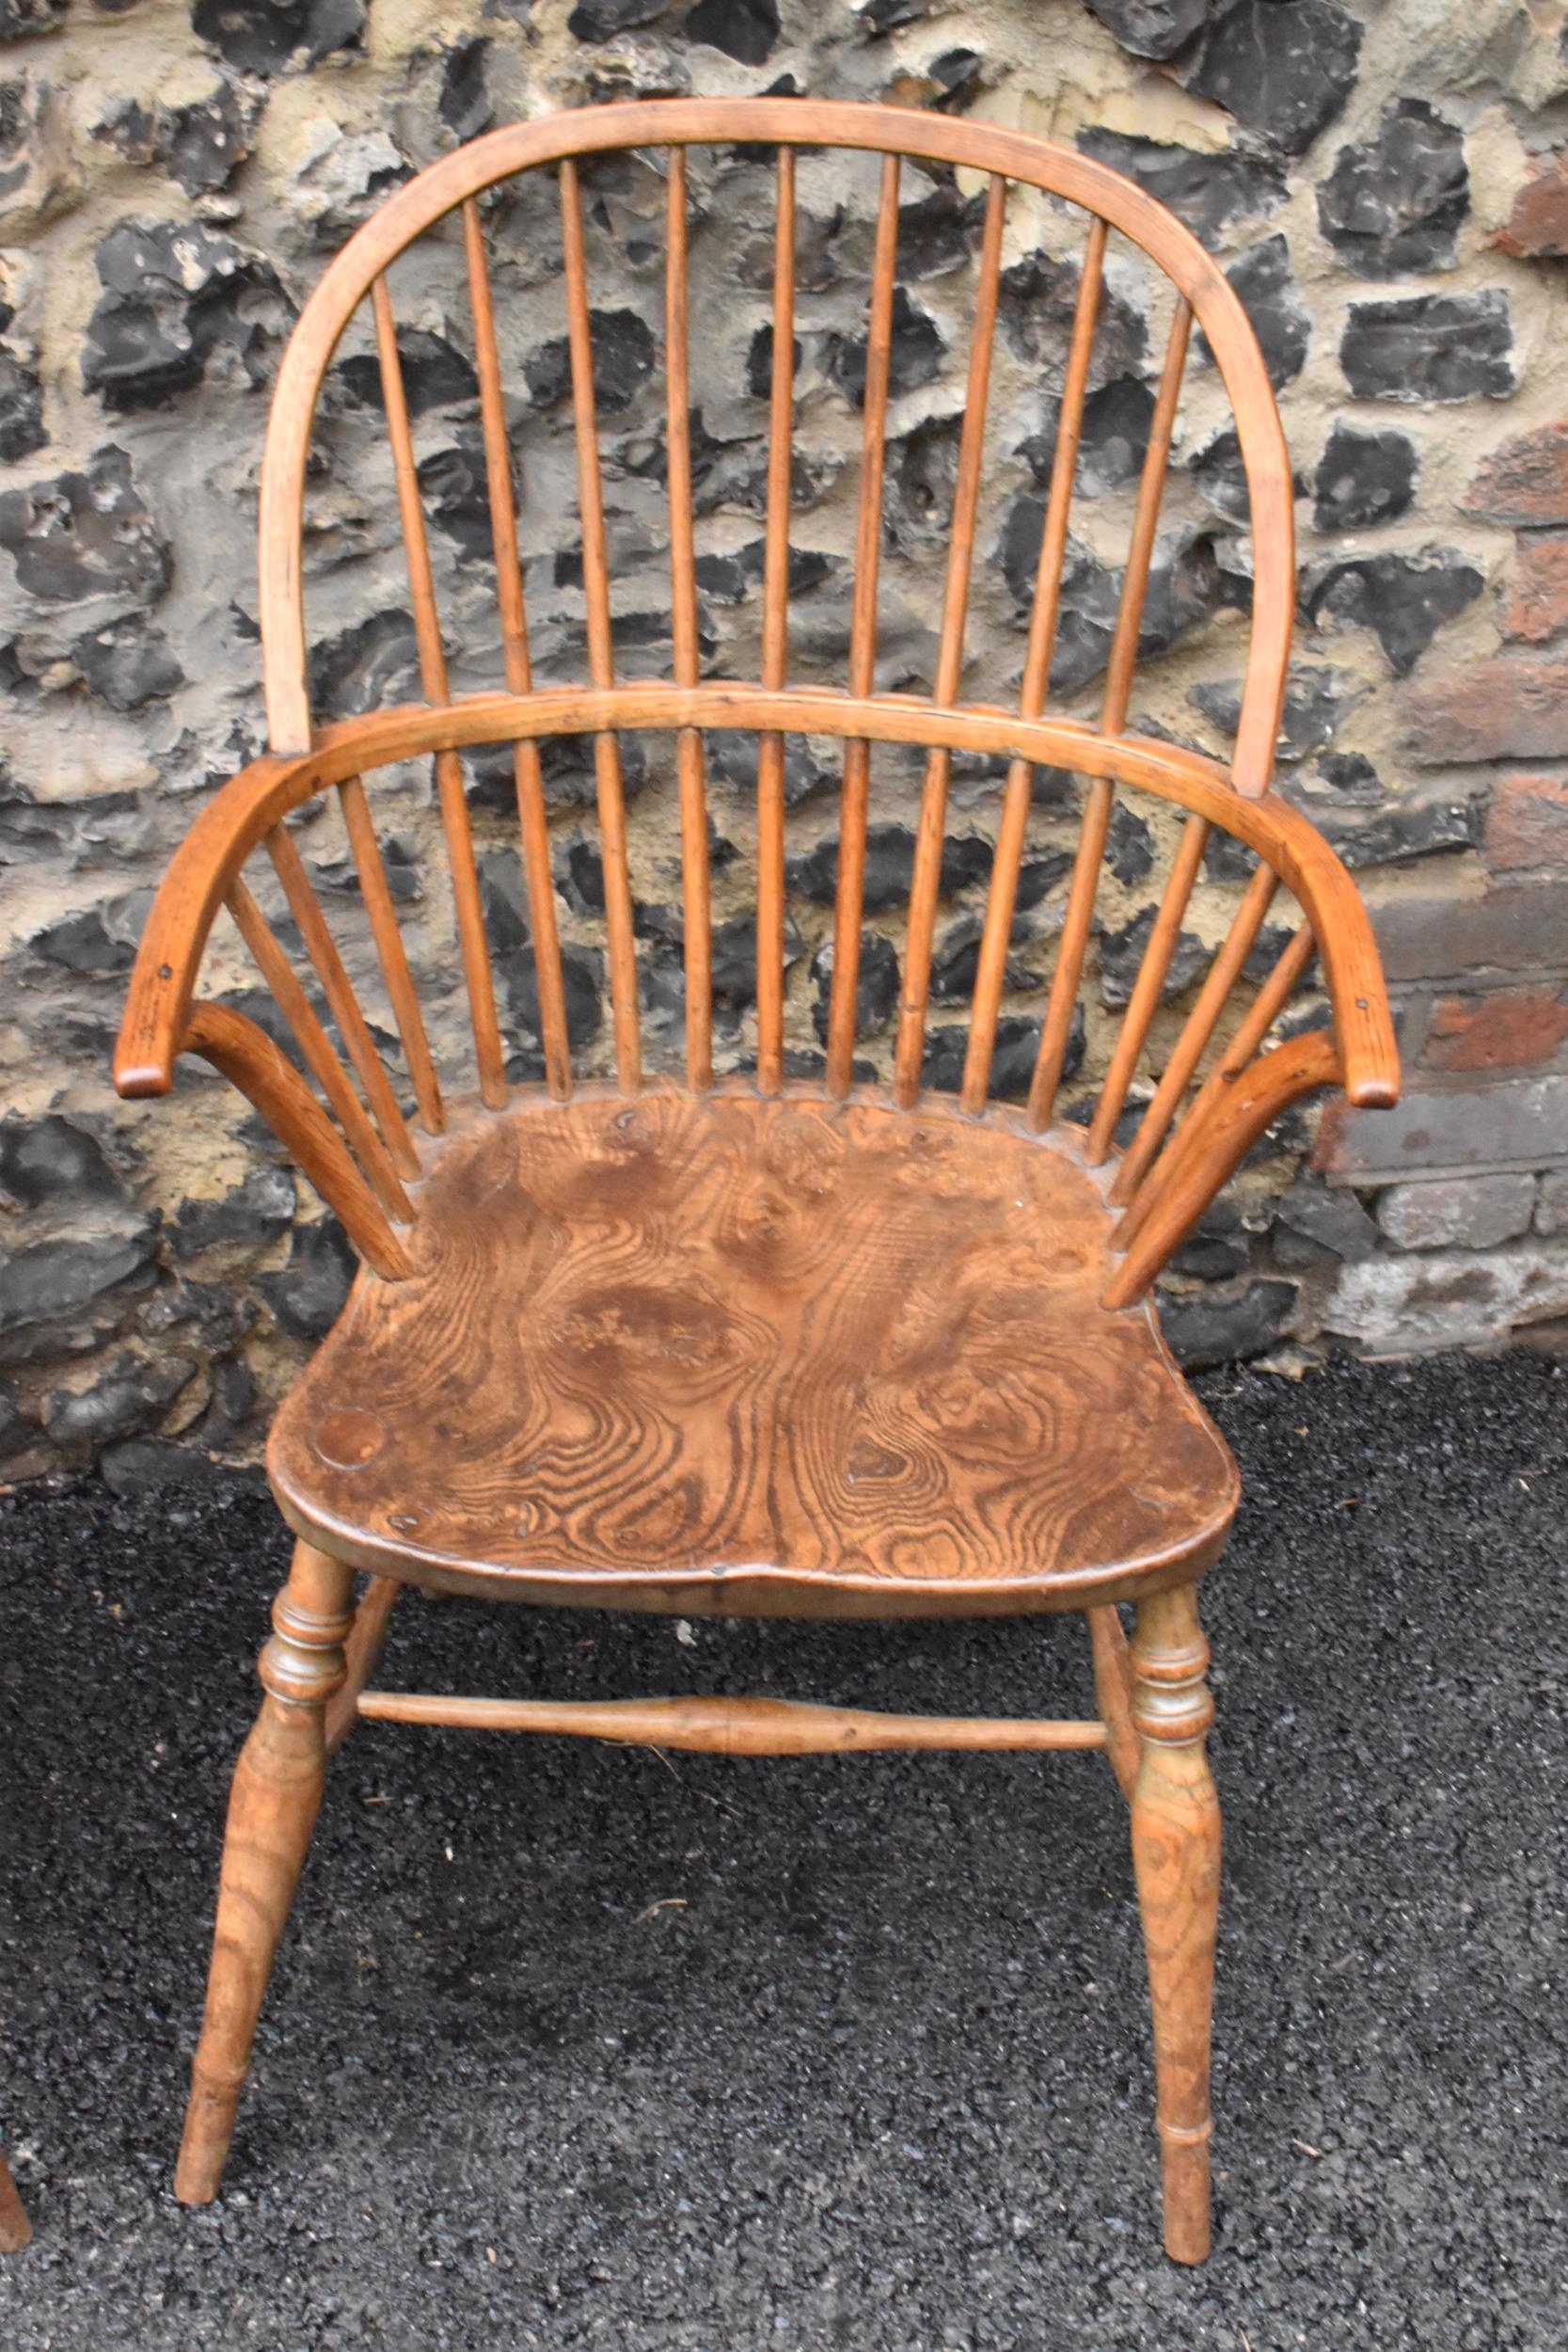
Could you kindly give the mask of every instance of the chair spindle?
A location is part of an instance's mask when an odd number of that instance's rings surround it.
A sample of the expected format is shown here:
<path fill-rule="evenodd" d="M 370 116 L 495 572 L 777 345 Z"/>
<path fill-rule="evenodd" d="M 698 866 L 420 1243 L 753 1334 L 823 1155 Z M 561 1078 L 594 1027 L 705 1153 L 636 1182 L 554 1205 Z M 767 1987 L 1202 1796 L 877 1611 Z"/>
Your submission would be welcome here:
<path fill-rule="evenodd" d="M 934 702 L 944 707 L 956 700 L 960 681 L 998 294 L 1006 186 L 1001 174 L 990 181 L 980 259 L 964 411 L 957 466 L 942 617 L 933 690 Z M 924 1052 L 933 934 L 939 899 L 952 751 L 938 747 L 928 752 L 917 826 L 895 1062 L 895 1101 L 902 1107 L 911 1107 L 918 1099 Z"/>
<path fill-rule="evenodd" d="M 1102 697 L 1100 732 L 1107 736 L 1121 732 L 1134 669 L 1150 564 L 1192 317 L 1184 300 L 1177 300 L 1141 479 Z M 1112 783 L 1102 778 L 1092 781 L 1086 797 L 1083 831 L 1028 1105 L 1029 1122 L 1038 1129 L 1049 1121 L 1061 1076 L 1088 937 L 1114 797 Z"/>
<path fill-rule="evenodd" d="M 388 1281 L 407 1279 L 414 1271 L 405 1249 L 340 1136 L 292 1063 L 256 1024 L 229 1005 L 198 1001 L 191 1008 L 179 1050 L 200 1055 L 251 1102 L 342 1224 L 356 1248 L 377 1275 Z"/>
<path fill-rule="evenodd" d="M 413 1213 L 396 1170 L 300 982 L 257 901 L 243 880 L 234 879 L 225 902 L 257 967 L 297 1043 L 307 1066 L 326 1097 L 351 1149 L 393 1223 L 410 1223 Z"/>
<path fill-rule="evenodd" d="M 435 598 L 430 559 L 389 292 L 384 273 L 373 281 L 372 296 L 381 381 L 393 464 L 422 689 L 426 702 L 440 707 L 450 702 L 447 670 Z M 460 760 L 453 751 L 435 755 L 436 782 L 451 874 L 461 957 L 468 998 L 482 1099 L 492 1108 L 504 1104 L 506 1089 L 493 985 Z"/>
<path fill-rule="evenodd" d="M 866 354 L 861 472 L 848 670 L 848 693 L 862 699 L 873 691 L 875 670 L 877 597 L 896 241 L 900 158 L 888 153 L 882 164 Z M 826 1083 L 828 1094 L 842 1099 L 850 1085 L 855 1040 L 861 922 L 863 907 L 870 748 L 864 738 L 847 743 L 842 771 L 839 853 L 829 1016 Z"/>
<path fill-rule="evenodd" d="M 385 985 L 403 1045 L 421 1125 L 431 1135 L 444 1132 L 445 1122 L 439 1086 L 362 781 L 358 776 L 347 778 L 339 787 L 339 799 Z"/>
<path fill-rule="evenodd" d="M 668 151 L 667 199 L 666 333 L 668 488 L 671 544 L 673 655 L 675 683 L 689 688 L 699 681 L 698 619 L 695 571 L 689 415 L 686 150 L 676 145 Z M 711 924 L 704 741 L 701 729 L 677 730 L 676 752 L 682 851 L 687 1084 L 695 1091 L 705 1091 L 712 1084 Z"/>
<path fill-rule="evenodd" d="M 1101 295 L 1107 229 L 1105 220 L 1095 215 L 1088 227 L 1069 342 L 1020 694 L 1020 715 L 1033 720 L 1043 710 L 1054 644 L 1062 575 L 1088 373 Z M 986 1100 L 1033 787 L 1033 766 L 1015 758 L 1006 776 L 971 1009 L 970 1035 L 961 1086 L 964 1109 L 978 1114 Z"/>
<path fill-rule="evenodd" d="M 1122 1206 L 1130 1200 L 1163 1142 L 1244 962 L 1250 953 L 1280 882 L 1272 868 L 1261 864 L 1247 886 L 1226 938 L 1214 959 L 1133 1139 L 1119 1167 L 1108 1198 Z"/>
<path fill-rule="evenodd" d="M 1210 829 L 1206 819 L 1194 816 L 1187 818 L 1130 997 L 1089 1133 L 1086 1155 L 1090 1165 L 1101 1166 L 1106 1158 L 1167 973 L 1184 914 L 1194 888 Z"/>
<path fill-rule="evenodd" d="M 1102 700 L 1100 732 L 1106 737 L 1118 734 L 1124 724 L 1137 657 L 1139 636 L 1193 314 L 1184 299 L 1177 298 L 1142 472 Z"/>
<path fill-rule="evenodd" d="M 1158 1156 L 1144 1176 L 1116 1229 L 1116 1248 L 1124 1250 L 1136 1238 L 1164 1186 L 1164 1175 L 1188 1129 L 1205 1123 L 1217 1099 L 1232 1087 L 1253 1059 L 1311 961 L 1317 945 L 1309 926 L 1303 923 L 1291 936 L 1266 977 L 1256 996 Z"/>
<path fill-rule="evenodd" d="M 761 660 L 762 684 L 770 691 L 783 691 L 786 675 L 794 360 L 796 150 L 787 144 L 779 148 L 773 289 L 773 317 Z M 782 1083 L 784 954 L 784 738 L 771 731 L 759 739 L 757 789 L 757 1085 L 763 1095 L 776 1094 Z"/>
<path fill-rule="evenodd" d="M 527 694 L 532 685 L 504 404 L 496 337 L 492 296 L 478 203 L 471 198 L 463 206 L 465 253 L 472 320 L 505 676 L 509 691 Z M 557 920 L 539 750 L 531 739 L 514 747 L 514 776 L 537 986 L 541 1039 L 548 1090 L 558 1101 L 570 1098 L 571 1071 Z"/>
<path fill-rule="evenodd" d="M 421 1172 L 418 1154 L 338 950 L 307 874 L 297 846 L 281 824 L 269 831 L 264 845 L 337 1026 L 393 1165 L 404 1179 L 417 1180 Z"/>
<path fill-rule="evenodd" d="M 593 358 L 579 181 L 576 161 L 568 156 L 560 163 L 560 196 L 584 579 L 589 671 L 593 686 L 606 689 L 614 683 L 608 565 L 593 370 Z M 641 1088 L 641 1049 L 637 974 L 621 756 L 617 735 L 608 730 L 594 737 L 617 1083 L 623 1093 L 636 1093 Z"/>

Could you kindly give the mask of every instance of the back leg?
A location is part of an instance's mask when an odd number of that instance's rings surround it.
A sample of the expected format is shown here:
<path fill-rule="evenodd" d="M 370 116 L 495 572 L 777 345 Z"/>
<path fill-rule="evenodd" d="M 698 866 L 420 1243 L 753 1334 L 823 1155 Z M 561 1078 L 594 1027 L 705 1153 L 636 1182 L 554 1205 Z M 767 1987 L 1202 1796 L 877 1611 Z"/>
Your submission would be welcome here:
<path fill-rule="evenodd" d="M 345 1676 L 326 1708 L 325 1734 L 327 1757 L 333 1756 L 355 1725 L 357 1698 L 376 1668 L 390 1613 L 402 1588 L 397 1580 L 372 1575 L 355 1611 L 352 1628 L 344 1645 Z"/>
<path fill-rule="evenodd" d="M 1194 1588 L 1189 1586 L 1140 1601 L 1132 1661 L 1134 1677 L 1133 1724 L 1142 1740 L 1142 1756 L 1131 1805 L 1134 1869 L 1142 1915 L 1151 1999 L 1166 2252 L 1186 2265 L 1204 2261 L 1210 2247 L 1210 2048 L 1220 1863 L 1220 1815 L 1205 1753 L 1205 1737 L 1214 1712 L 1204 1680 L 1209 1652 L 1196 1614 Z"/>
<path fill-rule="evenodd" d="M 231 1788 L 205 2010 L 175 2180 L 175 2195 L 184 2203 L 202 2204 L 216 2195 L 248 2066 L 259 2011 L 319 1808 L 325 1771 L 325 1710 L 346 1673 L 342 1643 L 352 1625 L 352 1569 L 301 1541 L 296 1545 L 288 1582 L 273 1606 L 274 1633 L 261 1651 L 258 1669 L 264 1693 L 261 1708 L 238 1760 Z"/>
<path fill-rule="evenodd" d="M 1117 1608 L 1109 1604 L 1089 1609 L 1086 1613 L 1090 1636 L 1098 1710 L 1107 1732 L 1107 1756 L 1124 1799 L 1132 1801 L 1141 1763 L 1141 1740 L 1132 1720 L 1133 1677 L 1129 1646 Z"/>

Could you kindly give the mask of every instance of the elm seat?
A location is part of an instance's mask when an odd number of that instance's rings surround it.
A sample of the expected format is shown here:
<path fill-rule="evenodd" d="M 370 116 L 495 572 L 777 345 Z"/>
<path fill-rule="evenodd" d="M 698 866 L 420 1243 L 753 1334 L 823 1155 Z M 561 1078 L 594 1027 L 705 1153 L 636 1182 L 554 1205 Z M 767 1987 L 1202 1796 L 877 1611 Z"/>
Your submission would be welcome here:
<path fill-rule="evenodd" d="M 995 1111 L 982 1126 L 937 1106 L 911 1119 L 872 1101 L 664 1093 L 536 1104 L 465 1122 L 428 1153 L 405 1282 L 367 1280 L 277 1414 L 268 1461 L 275 1493 L 296 1534 L 379 1574 L 544 1601 L 837 1615 L 1024 1612 L 1129 1597 L 1164 1575 L 1189 1577 L 1219 1551 L 1238 1501 L 1232 1458 L 1164 1349 L 1150 1302 L 1105 1310 L 1110 1210 L 1073 1128 L 1033 1136 Z"/>

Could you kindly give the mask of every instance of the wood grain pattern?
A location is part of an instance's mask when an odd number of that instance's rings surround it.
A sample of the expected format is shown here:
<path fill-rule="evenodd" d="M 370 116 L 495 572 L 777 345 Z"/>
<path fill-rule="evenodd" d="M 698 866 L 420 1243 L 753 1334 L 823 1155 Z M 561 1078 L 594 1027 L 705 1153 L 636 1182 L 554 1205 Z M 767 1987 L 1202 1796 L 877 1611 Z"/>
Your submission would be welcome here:
<path fill-rule="evenodd" d="M 1165 1357 L 1148 1308 L 1104 1314 L 1107 1210 L 1067 1130 L 1047 1146 L 1007 1129 L 812 1097 L 651 1094 L 635 1104 L 602 1098 L 467 1125 L 436 1148 L 409 1247 L 416 1273 L 393 1290 L 363 1285 L 275 1422 L 269 1461 L 274 1488 L 296 1530 L 378 1572 L 583 1601 L 730 1612 L 917 1613 L 1070 1607 L 1164 1575 L 1190 1574 L 1218 1548 L 1235 1502 L 1230 1458 Z M 341 1445 L 335 1418 L 351 1411 L 379 1423 L 373 1450 Z"/>
<path fill-rule="evenodd" d="M 1208 2250 L 1208 2072 L 1219 1824 L 1202 1746 L 1210 1714 L 1192 1586 L 1219 1550 L 1237 1501 L 1234 1465 L 1165 1352 L 1145 1291 L 1161 1263 L 1284 1102 L 1338 1077 L 1360 1104 L 1393 1101 L 1398 1073 L 1375 947 L 1350 878 L 1307 824 L 1269 792 L 1293 607 L 1291 472 L 1258 342 L 1217 262 L 1140 189 L 1066 149 L 930 112 L 770 99 L 637 103 L 509 125 L 416 175 L 349 241 L 297 322 L 276 390 L 261 486 L 261 634 L 274 757 L 252 764 L 199 818 L 160 892 L 136 963 L 115 1072 L 125 1095 L 166 1091 L 179 1051 L 200 1053 L 245 1089 L 341 1216 L 371 1270 L 273 1426 L 272 1483 L 301 1540 L 261 1664 L 264 1706 L 235 1772 L 208 2002 L 176 2188 L 193 2201 L 216 2191 L 267 1976 L 307 1848 L 328 1754 L 358 1717 L 643 1740 L 730 1756 L 945 1748 L 1103 1749 L 1128 1799 L 1152 1998 L 1168 2251 L 1187 2263 Z M 557 1703 L 367 1692 L 387 1616 L 403 1582 L 538 1602 L 819 1616 L 1088 1612 L 1098 1716 L 1080 1723 L 916 1718 L 741 1697 Z M 778 189 L 760 677 L 701 683 L 693 525 L 686 147 L 696 141 L 776 147 Z M 901 158 L 989 183 L 938 651 L 930 698 L 873 692 Z M 882 158 L 869 309 L 847 692 L 786 688 L 797 149 L 837 147 Z M 578 157 L 663 146 L 668 168 L 664 301 L 673 679 L 616 686 Z M 1017 714 L 960 700 L 1007 183 L 1016 182 L 1089 211 Z M 425 704 L 310 732 L 299 544 L 310 416 L 338 337 L 370 295 Z M 1124 736 L 1188 337 L 1201 329 L 1231 401 L 1249 494 L 1254 575 L 1251 646 L 1231 762 Z M 479 198 L 516 170 L 557 166 L 588 640 L 587 681 L 535 690 L 530 666 L 505 404 Z M 416 234 L 460 210 L 508 691 L 451 703 L 386 271 Z M 1176 293 L 1097 726 L 1045 714 L 1085 399 L 1110 230 L 1137 243 Z M 483 1098 L 442 1100 L 359 776 L 419 753 L 434 755 Z M 1187 817 L 1092 1127 L 1051 1126 L 1117 786 L 1150 791 Z M 673 733 L 681 803 L 688 1089 L 643 1088 L 619 730 Z M 617 1086 L 572 1089 L 539 743 L 560 734 L 594 738 Z M 845 747 L 824 1088 L 784 1082 L 784 736 L 835 737 Z M 918 1102 L 951 760 L 959 748 L 1007 760 L 960 1104 Z M 1088 782 L 1083 827 L 1026 1116 L 985 1106 L 1036 767 L 1067 768 Z M 705 730 L 757 732 L 757 1089 L 713 1083 Z M 508 1093 L 458 753 L 481 742 L 512 746 L 549 1092 Z M 926 752 L 890 1104 L 851 1088 L 871 745 Z M 411 1136 L 283 818 L 336 787 L 426 1139 Z M 1263 861 L 1171 1055 L 1126 1164 L 1110 1156 L 1212 826 Z M 195 994 L 211 922 L 227 900 L 345 1129 L 356 1162 L 297 1073 L 255 1025 Z M 243 881 L 244 860 L 265 840 L 379 1135 Z M 1279 884 L 1301 902 L 1305 925 L 1238 1023 L 1228 998 Z M 1317 941 L 1336 1025 L 1258 1056 Z M 1226 1041 L 1184 1121 L 1179 1111 L 1212 1036 Z M 353 1611 L 351 1566 L 377 1578 Z M 1131 1651 L 1116 1611 L 1138 1604 Z"/>

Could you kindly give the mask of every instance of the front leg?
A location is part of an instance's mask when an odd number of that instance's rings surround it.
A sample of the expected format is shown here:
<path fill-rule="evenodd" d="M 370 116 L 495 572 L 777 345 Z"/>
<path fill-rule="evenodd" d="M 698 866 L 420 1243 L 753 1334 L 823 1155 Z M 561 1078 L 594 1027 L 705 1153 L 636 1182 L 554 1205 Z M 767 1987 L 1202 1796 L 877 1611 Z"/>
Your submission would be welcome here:
<path fill-rule="evenodd" d="M 260 2008 L 306 1854 L 324 1788 L 326 1764 L 325 1712 L 346 1672 L 342 1645 L 353 1622 L 353 1569 L 299 1541 L 287 1585 L 273 1606 L 274 1632 L 258 1661 L 264 1700 L 235 1768 L 229 1808 L 204 2021 L 192 2070 L 192 2085 L 175 2180 L 175 2195 L 184 2203 L 206 2203 L 216 2194 L 248 2065 Z"/>
<path fill-rule="evenodd" d="M 1210 2048 L 1221 1846 L 1220 1811 L 1204 1748 L 1213 1710 L 1204 1679 L 1209 1651 L 1196 1613 L 1195 1589 L 1189 1586 L 1140 1601 L 1132 1655 L 1134 1682 L 1132 1718 L 1144 1746 L 1132 1801 L 1132 1840 L 1150 1985 L 1166 2252 L 1177 2262 L 1196 2265 L 1210 2249 Z"/>

